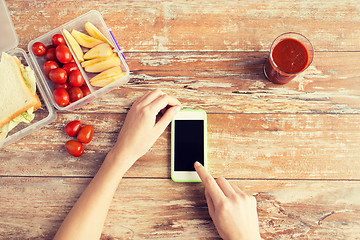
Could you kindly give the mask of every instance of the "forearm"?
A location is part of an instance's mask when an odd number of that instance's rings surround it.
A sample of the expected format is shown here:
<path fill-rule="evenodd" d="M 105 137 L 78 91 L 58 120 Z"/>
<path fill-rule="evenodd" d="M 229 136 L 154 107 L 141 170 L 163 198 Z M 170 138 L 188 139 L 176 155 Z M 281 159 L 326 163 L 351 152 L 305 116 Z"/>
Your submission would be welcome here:
<path fill-rule="evenodd" d="M 177 99 L 170 97 L 159 90 L 155 90 L 146 94 L 134 102 L 126 118 L 118 137 L 116 144 L 107 156 L 98 172 L 72 209 L 57 232 L 55 239 L 99 239 L 101 235 L 102 230 L 111 201 L 122 178 L 126 171 L 133 165 L 135 161 L 146 153 L 169 124 L 181 107 L 181 103 Z M 161 110 L 166 108 L 167 106 L 171 106 L 163 114 L 163 115 L 157 122 L 156 117 Z"/>
<path fill-rule="evenodd" d="M 124 173 L 115 158 L 116 155 L 110 151 L 99 170 L 86 189 L 75 204 L 59 229 L 54 239 L 100 239 L 101 234 L 108 210 L 110 206 L 113 197 Z"/>

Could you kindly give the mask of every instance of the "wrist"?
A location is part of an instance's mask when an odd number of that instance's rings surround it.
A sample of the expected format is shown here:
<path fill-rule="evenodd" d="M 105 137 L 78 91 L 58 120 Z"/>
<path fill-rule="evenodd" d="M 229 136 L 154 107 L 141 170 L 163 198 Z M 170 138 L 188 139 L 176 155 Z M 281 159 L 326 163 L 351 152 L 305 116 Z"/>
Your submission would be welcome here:
<path fill-rule="evenodd" d="M 135 162 L 134 157 L 129 154 L 120 147 L 115 145 L 109 152 L 107 155 L 105 160 L 107 161 L 123 176 L 131 166 L 133 164 L 129 164 Z"/>
<path fill-rule="evenodd" d="M 127 161 L 131 161 L 133 162 L 137 160 L 133 155 L 134 155 L 131 151 L 132 148 L 122 142 L 117 141 L 111 150 L 112 153 L 116 159 L 116 161 L 122 161 L 123 159 L 127 159 Z"/>
<path fill-rule="evenodd" d="M 99 170 L 100 171 L 105 173 L 113 179 L 119 182 L 121 181 L 125 173 L 125 172 L 121 170 L 123 169 L 118 167 L 118 164 L 115 158 L 115 155 L 110 151 L 106 156 Z"/>

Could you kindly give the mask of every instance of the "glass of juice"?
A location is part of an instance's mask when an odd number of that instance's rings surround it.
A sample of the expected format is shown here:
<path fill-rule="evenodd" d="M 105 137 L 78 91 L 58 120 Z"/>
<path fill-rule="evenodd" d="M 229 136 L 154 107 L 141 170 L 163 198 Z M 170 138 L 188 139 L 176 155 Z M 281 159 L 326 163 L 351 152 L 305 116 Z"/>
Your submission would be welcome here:
<path fill-rule="evenodd" d="M 288 32 L 290 33 L 285 33 L 276 38 L 272 44 L 269 56 L 265 63 L 264 68 L 264 73 L 268 80 L 274 83 L 281 84 L 287 83 L 299 74 L 309 67 L 312 62 L 314 56 L 314 52 L 313 47 L 309 40 L 304 36 L 298 33 Z"/>

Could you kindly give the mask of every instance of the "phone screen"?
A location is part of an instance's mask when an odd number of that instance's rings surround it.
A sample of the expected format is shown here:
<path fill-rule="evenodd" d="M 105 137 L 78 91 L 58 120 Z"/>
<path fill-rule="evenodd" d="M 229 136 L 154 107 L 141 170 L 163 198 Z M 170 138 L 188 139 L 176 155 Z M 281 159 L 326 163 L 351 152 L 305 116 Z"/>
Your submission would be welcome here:
<path fill-rule="evenodd" d="M 174 138 L 175 142 L 174 157 L 174 171 L 195 171 L 194 167 L 194 163 L 197 161 L 204 165 L 204 120 L 175 120 L 175 134 Z"/>

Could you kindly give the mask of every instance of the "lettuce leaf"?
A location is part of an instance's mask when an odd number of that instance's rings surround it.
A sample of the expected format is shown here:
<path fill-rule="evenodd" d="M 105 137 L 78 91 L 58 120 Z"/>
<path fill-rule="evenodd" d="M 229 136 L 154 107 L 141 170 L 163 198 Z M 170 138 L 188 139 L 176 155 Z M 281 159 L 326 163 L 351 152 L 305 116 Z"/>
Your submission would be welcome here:
<path fill-rule="evenodd" d="M 32 93 L 33 94 L 35 95 L 36 91 L 36 81 L 35 72 L 29 67 L 27 66 L 26 68 L 25 66 L 21 64 L 20 67 L 23 77 L 25 81 L 25 83 Z"/>

